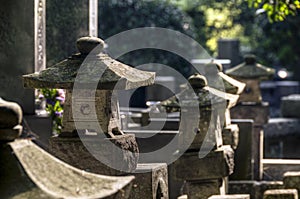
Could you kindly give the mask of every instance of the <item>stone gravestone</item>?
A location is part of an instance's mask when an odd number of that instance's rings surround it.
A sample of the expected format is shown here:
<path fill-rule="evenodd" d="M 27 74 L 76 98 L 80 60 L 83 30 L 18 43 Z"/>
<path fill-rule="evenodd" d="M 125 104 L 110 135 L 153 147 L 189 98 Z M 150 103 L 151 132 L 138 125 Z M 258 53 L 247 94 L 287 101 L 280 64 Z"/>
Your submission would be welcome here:
<path fill-rule="evenodd" d="M 22 108 L 25 114 L 34 114 L 34 89 L 24 89 L 21 76 L 24 74 L 34 72 L 34 1 L 19 0 L 3 1 L 0 7 L 0 34 L 1 38 L 0 43 L 0 97 L 6 100 L 18 102 Z"/>

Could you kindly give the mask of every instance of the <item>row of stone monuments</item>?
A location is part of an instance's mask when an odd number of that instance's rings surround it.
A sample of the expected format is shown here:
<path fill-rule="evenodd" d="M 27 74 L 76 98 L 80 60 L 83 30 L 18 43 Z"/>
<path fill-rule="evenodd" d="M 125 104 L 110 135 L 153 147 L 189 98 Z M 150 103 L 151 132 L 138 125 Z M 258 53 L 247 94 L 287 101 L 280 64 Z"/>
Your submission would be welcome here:
<path fill-rule="evenodd" d="M 122 129 L 116 91 L 136 88 L 153 84 L 155 76 L 152 72 L 141 71 L 114 60 L 102 51 L 105 43 L 100 39 L 91 37 L 84 37 L 77 40 L 78 53 L 47 69 L 40 72 L 23 76 L 25 87 L 36 88 L 62 88 L 67 90 L 62 132 L 59 136 L 50 138 L 50 155 L 29 139 L 17 139 L 20 135 L 21 115 L 18 108 L 9 108 L 6 102 L 0 109 L 1 118 L 14 118 L 1 121 L 0 137 L 2 149 L 0 159 L 5 161 L 0 168 L 5 180 L 1 184 L 4 198 L 145 198 L 236 198 L 245 199 L 253 196 L 272 187 L 283 188 L 277 184 L 257 186 L 260 190 L 254 193 L 244 188 L 248 184 L 239 180 L 248 180 L 252 187 L 262 178 L 262 151 L 263 125 L 268 120 L 267 105 L 261 102 L 259 90 L 259 81 L 272 75 L 274 71 L 256 63 L 254 56 L 247 56 L 244 63 L 226 72 L 236 80 L 222 73 L 222 66 L 212 62 L 206 65 L 206 78 L 200 74 L 193 74 L 188 80 L 189 84 L 183 85 L 180 93 L 159 103 L 158 108 L 168 114 L 178 113 L 178 129 L 171 131 L 161 130 L 155 137 L 148 140 L 136 139 L 137 135 L 151 133 L 154 129 L 143 132 L 132 129 Z M 175 139 L 175 148 L 171 156 L 172 162 L 167 166 L 166 160 L 158 156 L 144 159 L 139 155 L 148 150 L 153 151 L 156 143 L 164 143 L 166 133 Z M 284 189 L 297 187 L 299 175 L 295 173 L 285 173 Z M 265 198 L 287 194 L 297 197 L 295 190 L 285 189 L 265 192 Z M 231 174 L 237 181 L 228 182 L 228 178 Z M 158 119 L 162 114 L 156 113 Z M 245 121 L 245 118 L 253 119 Z"/>

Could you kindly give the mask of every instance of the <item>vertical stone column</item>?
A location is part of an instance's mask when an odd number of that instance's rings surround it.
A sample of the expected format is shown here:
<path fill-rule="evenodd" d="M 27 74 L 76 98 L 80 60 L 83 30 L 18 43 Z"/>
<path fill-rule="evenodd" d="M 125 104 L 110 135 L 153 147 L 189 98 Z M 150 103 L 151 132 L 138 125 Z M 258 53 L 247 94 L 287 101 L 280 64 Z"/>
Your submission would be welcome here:
<path fill-rule="evenodd" d="M 0 8 L 0 34 L 1 38 L 0 43 L 0 96 L 6 100 L 15 101 L 20 104 L 25 114 L 34 114 L 34 89 L 24 89 L 21 77 L 24 74 L 34 72 L 34 0 L 11 0 L 2 2 Z"/>

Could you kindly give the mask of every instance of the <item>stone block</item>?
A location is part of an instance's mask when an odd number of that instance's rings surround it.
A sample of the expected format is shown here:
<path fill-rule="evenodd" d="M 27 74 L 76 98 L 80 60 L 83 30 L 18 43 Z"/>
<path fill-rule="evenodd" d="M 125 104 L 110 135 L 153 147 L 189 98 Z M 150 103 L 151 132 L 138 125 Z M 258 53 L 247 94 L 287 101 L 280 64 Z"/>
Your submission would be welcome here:
<path fill-rule="evenodd" d="M 128 147 L 128 150 L 124 149 L 120 150 L 118 142 L 114 146 L 115 141 L 122 141 L 122 139 L 118 140 L 106 139 L 98 139 L 96 135 L 84 138 L 74 137 L 66 138 L 68 137 L 52 137 L 50 140 L 50 145 L 49 147 L 50 153 L 67 163 L 75 167 L 88 171 L 99 174 L 110 175 L 123 175 L 125 171 L 129 172 L 133 171 L 136 167 L 138 158 L 137 149 L 132 153 Z M 133 135 L 127 135 L 124 139 L 130 142 L 131 139 L 135 139 Z M 98 160 L 101 156 L 102 161 Z M 112 165 L 116 169 L 111 168 Z M 109 166 L 107 166 L 109 162 Z"/>
<path fill-rule="evenodd" d="M 252 144 L 253 124 L 253 120 L 240 119 L 238 120 L 232 120 L 232 124 L 237 124 L 239 128 L 239 138 L 238 145 L 235 151 L 234 158 L 235 162 L 235 166 L 233 174 L 228 178 L 231 180 L 249 180 L 253 179 L 253 166 L 251 148 Z"/>
<path fill-rule="evenodd" d="M 169 198 L 168 187 L 168 178 L 167 165 L 164 163 L 150 163 L 144 164 L 138 164 L 134 176 L 135 174 L 135 180 L 134 180 L 132 189 L 131 194 L 129 198 L 134 199 L 149 198 L 154 199 L 159 198 L 163 199 L 167 199 Z"/>
<path fill-rule="evenodd" d="M 287 96 L 281 98 L 281 113 L 283 117 L 294 118 L 300 118 L 300 111 L 299 113 L 300 107 L 300 95 L 298 94 L 295 94 Z"/>
<path fill-rule="evenodd" d="M 234 153 L 230 146 L 224 146 L 219 149 L 212 151 L 206 156 L 203 158 L 199 158 L 198 152 L 188 152 L 183 154 L 180 158 L 170 165 L 170 172 L 171 176 L 175 176 L 175 178 L 182 180 L 192 180 L 217 179 L 228 176 L 233 172 L 234 165 L 234 161 L 233 159 Z"/>
<path fill-rule="evenodd" d="M 232 194 L 230 195 L 214 195 L 208 198 L 209 199 L 250 199 L 250 195 L 248 194 Z"/>
<path fill-rule="evenodd" d="M 283 189 L 284 187 L 282 181 L 254 181 L 250 180 L 252 181 L 229 181 L 229 186 L 228 193 L 231 194 L 250 194 L 250 198 L 253 199 L 261 199 L 263 198 L 263 194 L 266 190 L 273 189 Z"/>
<path fill-rule="evenodd" d="M 299 194 L 300 190 L 300 172 L 298 171 L 294 171 L 296 172 L 288 172 L 284 173 L 283 179 L 284 187 L 287 189 L 297 189 Z"/>
<path fill-rule="evenodd" d="M 188 199 L 188 196 L 187 195 L 184 195 L 177 197 L 177 199 Z"/>
<path fill-rule="evenodd" d="M 222 131 L 223 144 L 225 145 L 229 145 L 234 149 L 236 149 L 238 145 L 239 139 L 239 129 L 238 125 L 234 124 L 231 124 L 231 125 L 224 127 Z"/>
<path fill-rule="evenodd" d="M 300 160 L 290 159 L 263 159 L 263 179 L 266 180 L 283 180 L 283 174 L 289 171 L 300 171 Z"/>
<path fill-rule="evenodd" d="M 260 126 L 265 124 L 268 123 L 269 115 L 269 105 L 267 102 L 263 102 L 261 103 L 247 103 L 239 104 L 236 106 L 230 109 L 231 117 L 233 119 L 251 119 L 254 121 L 254 125 L 260 125 Z"/>
<path fill-rule="evenodd" d="M 296 189 L 275 189 L 273 190 L 268 190 L 264 192 L 263 199 L 298 199 L 298 194 Z"/>
<path fill-rule="evenodd" d="M 214 195 L 224 194 L 225 190 L 221 190 L 225 188 L 222 186 L 223 180 L 221 179 L 215 179 L 213 180 L 194 181 L 190 181 L 186 182 L 185 187 L 185 191 L 189 199 L 206 199 L 211 196 Z"/>

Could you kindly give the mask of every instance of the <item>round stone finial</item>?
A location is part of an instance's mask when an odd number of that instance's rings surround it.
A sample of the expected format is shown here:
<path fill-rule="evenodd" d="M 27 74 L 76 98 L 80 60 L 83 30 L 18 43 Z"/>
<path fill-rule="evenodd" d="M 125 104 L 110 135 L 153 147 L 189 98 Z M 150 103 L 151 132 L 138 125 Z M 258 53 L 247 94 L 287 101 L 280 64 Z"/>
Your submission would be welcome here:
<path fill-rule="evenodd" d="M 17 103 L 13 102 L 6 101 L 1 98 L 0 99 L 0 141 L 6 140 L 13 140 L 20 136 L 20 135 L 22 131 L 22 126 L 20 125 L 22 121 L 22 110 L 20 106 Z"/>
<path fill-rule="evenodd" d="M 246 55 L 244 56 L 244 60 L 247 65 L 252 65 L 256 63 L 256 56 L 251 54 Z"/>
<path fill-rule="evenodd" d="M 189 83 L 190 83 L 193 88 L 202 88 L 206 86 L 207 86 L 207 82 L 206 78 L 198 73 L 197 73 L 193 75 L 188 78 Z"/>
<path fill-rule="evenodd" d="M 77 40 L 77 47 L 80 53 L 83 54 L 88 54 L 92 52 L 94 54 L 98 54 L 103 51 L 104 45 L 104 41 L 102 39 L 95 37 L 94 37 L 88 36 L 90 37 L 82 37 Z M 94 51 L 92 50 L 95 49 Z"/>

